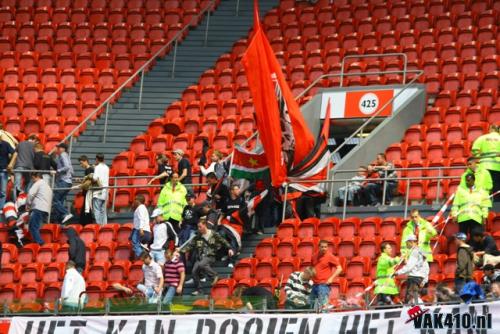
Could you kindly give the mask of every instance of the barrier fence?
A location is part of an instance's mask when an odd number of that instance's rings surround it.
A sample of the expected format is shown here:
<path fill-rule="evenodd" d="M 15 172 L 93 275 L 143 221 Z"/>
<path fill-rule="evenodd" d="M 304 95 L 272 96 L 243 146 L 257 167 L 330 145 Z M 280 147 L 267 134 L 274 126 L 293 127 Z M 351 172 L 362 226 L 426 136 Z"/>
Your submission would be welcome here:
<path fill-rule="evenodd" d="M 399 176 L 395 178 L 384 178 L 370 179 L 366 181 L 383 183 L 382 190 L 381 205 L 376 208 L 381 212 L 387 210 L 386 200 L 387 196 L 388 182 L 405 182 L 405 190 L 403 194 L 399 194 L 399 197 L 403 196 L 404 217 L 407 217 L 411 199 L 410 188 L 412 182 L 419 181 L 436 181 L 436 195 L 432 202 L 433 207 L 437 209 L 446 195 L 443 190 L 447 180 L 459 180 L 461 176 L 460 172 L 456 173 L 456 171 L 465 170 L 465 166 L 441 166 L 437 167 L 393 168 L 398 174 L 405 175 L 408 173 L 422 171 L 422 176 Z M 160 189 L 164 186 L 160 184 L 148 184 L 148 181 L 155 177 L 155 175 L 145 175 L 143 176 L 112 176 L 109 180 L 109 186 L 105 187 L 93 187 L 89 189 L 90 191 L 104 189 L 113 190 L 111 194 L 110 203 L 111 212 L 115 212 L 116 206 L 116 195 L 119 190 L 130 189 L 138 190 L 155 189 Z M 347 197 L 347 189 L 351 188 L 351 184 L 360 182 L 360 180 L 353 180 L 350 178 L 334 178 L 338 174 L 344 174 L 357 172 L 357 170 L 341 170 L 332 172 L 333 180 L 325 180 L 313 181 L 319 184 L 328 194 L 327 205 L 336 212 L 339 209 L 334 204 L 335 197 L 337 194 L 333 186 L 336 185 L 343 186 L 345 190 L 345 194 Z M 14 170 L 11 172 L 26 173 L 30 173 L 37 172 L 51 175 L 51 187 L 54 191 L 79 190 L 77 184 L 70 188 L 59 188 L 55 187 L 54 171 L 26 170 Z M 195 193 L 199 191 L 201 187 L 207 187 L 208 183 L 194 183 L 185 185 L 186 187 L 195 189 Z M 342 202 L 342 218 L 345 219 L 348 210 L 347 199 Z M 291 190 L 289 184 L 284 186 L 285 199 Z M 283 203 L 282 220 L 285 216 L 286 201 Z M 128 184 L 137 180 L 141 180 L 144 184 Z M 425 174 L 431 172 L 438 173 L 434 176 L 424 176 Z M 312 181 L 305 180 L 295 183 L 307 183 Z M 74 178 L 74 184 L 83 178 Z M 445 175 L 450 173 L 455 173 L 458 175 Z M 125 181 L 126 184 L 118 184 Z M 200 175 L 192 175 L 195 177 Z"/>
<path fill-rule="evenodd" d="M 142 314 L 146 315 L 159 314 L 217 314 L 240 313 L 275 314 L 297 313 L 312 314 L 318 314 L 324 312 L 316 300 L 313 306 L 296 309 L 273 307 L 269 304 L 269 300 L 264 297 L 245 297 L 239 298 L 235 297 L 217 298 L 207 295 L 201 297 L 185 296 L 175 296 L 170 304 L 163 303 L 160 298 L 158 302 L 150 303 L 140 292 L 128 297 L 99 297 L 80 304 L 76 307 L 64 307 L 59 298 L 52 301 L 45 301 L 41 299 L 21 302 L 20 301 L 4 302 L 1 313 L 3 317 L 24 316 L 57 316 L 130 315 Z M 422 307 L 454 306 L 465 305 L 459 301 L 437 302 L 439 301 L 406 304 L 402 302 L 391 305 L 382 305 L 370 304 L 371 294 L 365 292 L 363 298 L 352 304 L 345 302 L 351 297 L 344 294 L 338 294 L 339 305 L 330 305 L 328 312 L 341 312 L 387 310 L 393 310 L 418 305 Z M 500 301 L 500 298 L 492 296 L 486 299 L 471 299 L 472 303 L 480 303 L 485 302 L 492 303 Z M 113 295 L 112 290 L 101 293 L 103 295 Z M 99 294 L 97 290 L 82 293 L 83 296 L 88 293 Z M 277 297 L 272 303 L 278 303 Z M 251 303 L 251 308 L 246 306 Z"/>

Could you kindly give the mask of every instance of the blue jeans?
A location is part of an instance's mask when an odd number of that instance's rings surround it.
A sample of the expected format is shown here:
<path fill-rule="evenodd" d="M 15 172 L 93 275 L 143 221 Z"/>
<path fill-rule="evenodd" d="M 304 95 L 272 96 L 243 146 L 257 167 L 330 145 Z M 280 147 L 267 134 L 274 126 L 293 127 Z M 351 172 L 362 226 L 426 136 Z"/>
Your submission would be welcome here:
<path fill-rule="evenodd" d="M 44 220 L 47 218 L 48 214 L 45 212 L 36 209 L 32 209 L 30 214 L 29 225 L 29 230 L 31 235 L 33 239 L 37 244 L 41 245 L 45 244 L 41 237 L 40 232 L 40 228 Z"/>
<path fill-rule="evenodd" d="M 141 246 L 142 243 L 149 243 L 151 240 L 151 232 L 145 231 L 144 230 L 144 234 L 141 238 L 140 233 L 140 231 L 136 229 L 133 229 L 129 238 L 130 242 L 131 240 L 133 250 L 136 257 L 138 257 L 145 251 Z"/>
<path fill-rule="evenodd" d="M 19 192 L 23 192 L 27 193 L 32 184 L 31 177 L 31 173 L 29 172 L 15 172 L 14 175 L 14 192 L 16 199 Z M 20 167 L 15 167 L 16 170 L 28 170 L 28 168 Z M 22 185 L 24 179 L 24 189 Z"/>
<path fill-rule="evenodd" d="M 72 185 L 71 183 L 65 182 L 61 180 L 56 180 L 55 184 L 55 188 L 68 188 L 68 190 L 60 190 L 54 191 L 53 198 L 52 216 L 54 217 L 54 221 L 61 223 L 65 216 L 69 214 L 68 210 L 64 207 L 64 203 L 67 195 L 69 193 L 69 189 Z"/>
<path fill-rule="evenodd" d="M 8 173 L 6 172 L 0 172 L 0 209 L 3 208 L 4 205 L 6 201 L 7 195 L 6 193 L 7 189 L 8 177 Z"/>
<path fill-rule="evenodd" d="M 315 300 L 318 299 L 319 306 L 323 306 L 327 304 L 328 304 L 330 292 L 330 286 L 325 284 L 314 284 L 310 295 L 310 305 L 315 305 Z"/>
<path fill-rule="evenodd" d="M 93 198 L 92 201 L 92 208 L 94 215 L 96 223 L 102 226 L 107 224 L 107 222 L 106 201 L 97 198 Z"/>
<path fill-rule="evenodd" d="M 143 293 L 148 300 L 148 303 L 156 303 L 158 300 L 158 295 L 155 290 L 151 287 L 147 287 L 143 284 L 138 284 L 137 287 L 137 289 Z"/>
<path fill-rule="evenodd" d="M 176 287 L 172 286 L 170 286 L 166 288 L 166 293 L 163 299 L 163 304 L 171 304 L 174 296 L 175 296 L 176 292 Z"/>
<path fill-rule="evenodd" d="M 179 233 L 179 246 L 185 243 L 192 235 L 196 234 L 196 230 L 191 227 L 193 226 L 188 225 L 184 225 L 181 229 Z"/>

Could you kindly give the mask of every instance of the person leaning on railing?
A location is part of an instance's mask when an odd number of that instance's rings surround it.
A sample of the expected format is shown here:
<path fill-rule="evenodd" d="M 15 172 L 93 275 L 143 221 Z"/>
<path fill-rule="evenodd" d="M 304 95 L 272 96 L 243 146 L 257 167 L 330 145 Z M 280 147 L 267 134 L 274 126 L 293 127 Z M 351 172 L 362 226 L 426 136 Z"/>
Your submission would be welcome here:
<path fill-rule="evenodd" d="M 54 192 L 54 197 L 52 215 L 55 221 L 64 224 L 70 220 L 74 216 L 69 213 L 64 204 L 67 195 L 72 185 L 73 167 L 69 156 L 67 152 L 68 148 L 67 144 L 63 143 L 57 144 L 57 155 L 56 159 L 57 171 L 55 181 L 55 188 L 60 188 Z"/>
<path fill-rule="evenodd" d="M 29 230 L 32 237 L 35 242 L 40 245 L 44 244 L 40 234 L 40 228 L 42 224 L 47 218 L 51 208 L 53 193 L 49 185 L 44 181 L 39 173 L 32 173 L 32 185 L 28 193 L 26 204 L 26 208 L 30 211 L 29 226 Z"/>
<path fill-rule="evenodd" d="M 24 172 L 21 170 L 31 170 L 35 167 L 33 166 L 34 158 L 34 146 L 39 140 L 37 136 L 33 134 L 30 134 L 27 140 L 23 141 L 18 144 L 10 162 L 7 168 L 11 173 L 15 169 L 14 177 L 15 195 L 19 194 L 21 192 L 27 192 L 31 184 L 30 173 L 28 172 Z M 24 182 L 24 188 L 23 185 L 23 180 Z"/>

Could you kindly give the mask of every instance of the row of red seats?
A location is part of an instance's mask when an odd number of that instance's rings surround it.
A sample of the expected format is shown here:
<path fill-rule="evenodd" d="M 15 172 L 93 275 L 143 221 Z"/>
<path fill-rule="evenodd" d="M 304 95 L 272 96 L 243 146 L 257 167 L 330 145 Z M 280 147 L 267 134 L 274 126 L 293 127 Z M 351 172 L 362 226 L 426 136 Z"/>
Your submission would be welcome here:
<path fill-rule="evenodd" d="M 12 84 L 8 85 L 0 84 L 0 98 L 11 101 L 21 99 L 25 102 L 36 102 L 40 100 L 53 101 L 59 99 L 66 101 L 74 101 L 78 100 L 89 101 L 89 100 L 98 101 L 102 98 L 104 100 L 113 93 L 117 85 L 109 84 L 105 85 L 95 84 L 30 84 L 26 85 L 20 84 Z"/>
<path fill-rule="evenodd" d="M 429 145 L 436 142 L 442 142 L 445 138 L 448 143 L 455 142 L 452 145 L 459 143 L 465 136 L 470 144 L 475 138 L 486 130 L 488 126 L 488 122 L 483 122 L 487 116 L 481 112 L 481 109 L 471 111 L 469 118 L 465 117 L 460 117 L 463 115 L 459 109 L 451 108 L 445 112 L 447 112 L 444 119 L 448 119 L 455 118 L 453 123 L 441 124 L 443 123 L 437 123 L 426 125 L 413 125 L 405 132 L 404 141 L 408 144 L 421 144 L 423 140 Z M 471 146 L 462 144 L 466 148 Z M 477 133 L 469 133 L 472 131 L 477 131 Z M 464 120 L 467 125 L 464 127 Z M 480 121 L 476 121 L 478 117 Z"/>
<path fill-rule="evenodd" d="M 123 39 L 118 39 L 111 45 L 108 39 L 99 40 L 89 49 L 89 45 L 76 48 L 83 50 L 80 52 L 76 52 L 66 38 L 62 38 L 58 41 L 56 40 L 52 51 L 46 50 L 38 51 L 30 40 L 18 40 L 12 43 L 5 37 L 0 37 L 0 60 L 3 67 L 5 68 L 18 66 L 24 68 L 39 66 L 43 68 L 55 67 L 68 68 L 72 67 L 85 68 L 89 68 L 93 67 L 102 68 L 110 67 L 109 64 L 117 57 L 129 59 L 132 54 L 136 58 L 144 57 L 141 54 L 156 53 L 163 45 L 167 44 L 168 39 L 162 38 L 152 40 L 142 39 L 129 40 Z"/>
<path fill-rule="evenodd" d="M 450 28 L 421 30 L 423 31 L 405 29 L 401 32 L 390 30 L 383 33 L 379 31 L 373 32 L 371 28 L 366 32 L 359 32 L 357 29 L 352 32 L 338 33 L 332 33 L 330 29 L 325 28 L 321 29 L 322 34 L 301 35 L 298 31 L 299 36 L 295 33 L 286 32 L 289 30 L 282 31 L 280 26 L 274 27 L 274 31 L 269 32 L 273 37 L 269 38 L 271 44 L 276 51 L 280 51 L 284 49 L 290 51 L 305 50 L 309 51 L 317 49 L 319 45 L 326 43 L 333 47 L 340 47 L 346 49 L 357 47 L 362 47 L 367 48 L 377 46 L 390 46 L 390 41 L 404 42 L 400 44 L 404 47 L 414 44 L 424 45 L 434 43 L 441 45 L 445 45 L 453 43 L 460 44 L 466 44 L 474 41 L 482 43 L 488 42 L 497 38 L 497 25 L 489 25 L 481 28 L 476 28 L 472 26 L 460 29 Z M 282 45 L 277 48 L 276 45 Z"/>
<path fill-rule="evenodd" d="M 38 300 L 43 299 L 44 302 L 52 302 L 56 299 L 60 298 L 61 293 L 62 283 L 60 282 L 45 283 L 41 282 L 35 282 L 22 285 L 15 283 L 10 283 L 3 286 L 0 290 L 0 302 L 9 304 L 9 308 L 18 311 L 25 310 L 35 312 L 42 312 L 44 308 Z M 106 297 L 110 298 L 121 295 L 111 285 L 116 282 L 90 281 L 86 283 L 86 289 L 88 301 L 86 306 L 97 305 L 102 308 L 105 305 L 102 303 L 94 304 L 93 302 Z M 120 283 L 135 286 L 139 281 L 118 282 Z M 26 303 L 25 306 L 21 304 Z"/>
<path fill-rule="evenodd" d="M 154 24 L 142 23 L 133 24 L 123 23 L 112 24 L 107 22 L 100 22 L 96 24 L 92 24 L 88 22 L 84 22 L 77 24 L 70 22 L 63 22 L 58 24 L 53 22 L 46 22 L 38 23 L 30 21 L 21 24 L 15 21 L 8 21 L 0 24 L 0 36 L 8 37 L 15 40 L 21 37 L 30 37 L 34 39 L 35 51 L 43 51 L 35 49 L 37 44 L 43 44 L 44 40 L 52 43 L 65 38 L 72 42 L 75 41 L 88 38 L 99 39 L 108 38 L 115 39 L 130 38 L 131 40 L 145 38 L 152 40 L 171 36 L 172 31 L 177 32 L 182 25 L 180 24 L 170 24 L 158 23 Z"/>
<path fill-rule="evenodd" d="M 373 5 L 363 2 L 356 5 L 347 4 L 343 5 L 325 3 L 323 7 L 319 4 L 303 8 L 297 7 L 289 8 L 284 10 L 280 8 L 270 10 L 265 16 L 263 22 L 268 26 L 277 23 L 288 23 L 298 21 L 303 23 L 308 22 L 315 18 L 320 22 L 325 22 L 333 20 L 357 22 L 369 19 L 381 19 L 388 18 L 393 21 L 405 16 L 422 17 L 436 17 L 448 13 L 458 16 L 463 13 L 470 11 L 472 15 L 480 16 L 483 13 L 489 11 L 500 11 L 500 6 L 496 2 L 488 1 L 490 3 L 471 1 L 469 6 L 466 1 L 461 1 L 459 7 L 448 8 L 443 1 L 437 1 L 426 6 L 425 2 L 403 2 L 399 1 L 396 6 L 387 6 L 386 2 Z"/>
<path fill-rule="evenodd" d="M 464 90 L 458 91 L 441 90 L 435 98 L 434 106 L 439 107 L 448 108 L 453 106 L 466 107 L 477 105 L 490 107 L 496 104 L 500 104 L 500 100 L 498 98 L 497 89 L 486 88 L 478 92 L 474 90 Z M 496 71 L 497 75 L 500 72 Z"/>
<path fill-rule="evenodd" d="M 33 86 L 37 84 L 53 84 L 60 83 L 65 85 L 78 83 L 81 84 L 91 84 L 110 85 L 123 83 L 131 74 L 131 69 L 121 70 L 110 68 L 106 69 L 92 68 L 79 69 L 71 68 L 66 69 L 52 68 L 43 69 L 39 67 L 19 68 L 13 68 L 0 69 L 0 78 L 5 86 L 18 84 L 26 86 Z"/>
<path fill-rule="evenodd" d="M 39 52 L 37 67 L 44 73 L 45 71 L 52 72 L 54 68 L 61 70 L 67 70 L 69 71 L 82 69 L 93 68 L 100 70 L 108 69 L 125 70 L 136 70 L 151 58 L 151 54 L 145 53 L 130 54 L 126 53 L 119 54 L 103 53 L 95 55 L 90 53 L 78 54 L 70 52 L 52 53 L 54 52 Z M 0 63 L 4 69 L 15 68 L 33 71 L 28 65 L 32 65 L 32 60 L 28 58 L 25 65 L 22 57 L 23 53 L 28 55 L 37 54 L 32 52 L 21 53 L 13 51 L 4 51 L 0 57 Z"/>
<path fill-rule="evenodd" d="M 173 8 L 165 9 L 161 8 L 153 9 L 131 8 L 133 9 L 119 8 L 74 8 L 60 7 L 56 8 L 48 7 L 40 7 L 36 8 L 28 7 L 22 7 L 14 8 L 8 7 L 0 7 L 0 20 L 4 22 L 13 20 L 20 24 L 32 21 L 35 23 L 50 22 L 56 23 L 69 22 L 76 24 L 88 22 L 94 25 L 107 20 L 110 24 L 126 23 L 130 25 L 141 23 L 153 24 L 162 23 L 168 24 L 189 23 L 191 19 L 199 13 L 200 9 L 194 8 L 185 10 L 181 8 Z"/>
<path fill-rule="evenodd" d="M 4 264 L 0 270 L 0 277 L 3 285 L 11 283 L 25 284 L 37 282 L 48 283 L 60 281 L 64 280 L 65 267 L 66 263 L 62 262 L 55 262 L 45 263 L 34 262 L 23 265 L 18 263 L 12 264 Z M 140 261 L 131 262 L 127 260 L 116 260 L 112 262 L 95 261 L 87 267 L 82 274 L 86 281 L 94 282 L 97 281 L 131 281 L 138 282 L 143 279 L 142 262 Z"/>
<path fill-rule="evenodd" d="M 293 51 L 293 55 L 283 51 L 275 50 L 275 54 L 281 65 L 300 65 L 300 56 L 305 59 L 305 64 L 310 66 L 320 63 L 335 65 L 340 62 L 345 55 L 352 54 L 357 54 L 361 51 L 368 54 L 393 53 L 405 53 L 409 61 L 432 60 L 438 57 L 443 60 L 460 56 L 463 65 L 470 63 L 474 64 L 481 63 L 482 59 L 491 56 L 497 55 L 500 48 L 500 42 L 495 38 L 484 42 L 473 41 L 462 43 L 447 43 L 441 44 L 430 42 L 421 44 L 411 31 L 409 34 L 401 37 L 399 43 L 393 39 L 381 40 L 380 46 L 366 46 L 347 48 L 341 48 L 341 37 L 333 35 L 320 39 L 323 43 L 320 48 L 313 48 L 317 45 L 318 37 L 314 36 L 304 41 L 305 49 Z M 243 39 L 234 43 L 232 54 L 222 54 L 215 64 L 215 69 L 219 73 L 228 68 L 233 68 L 236 72 L 242 69 L 241 58 L 242 54 L 247 48 L 247 40 Z M 375 57 L 359 60 L 368 64 L 381 60 L 387 62 L 391 60 L 401 61 L 401 57 L 387 56 L 380 59 Z M 287 48 L 277 39 L 275 45 L 278 48 Z M 387 38 L 395 35 L 387 33 Z M 348 60 L 346 64 L 352 61 Z"/>
<path fill-rule="evenodd" d="M 244 101 L 237 99 L 230 99 L 225 101 L 212 101 L 208 102 L 200 101 L 193 101 L 189 102 L 181 101 L 175 101 L 165 109 L 164 118 L 170 120 L 177 118 L 194 115 L 199 116 L 221 116 L 225 118 L 233 116 L 240 116 L 240 119 L 244 117 L 253 117 L 253 104 L 251 99 Z"/>
<path fill-rule="evenodd" d="M 407 15 L 396 18 L 388 16 L 377 18 L 371 17 L 357 21 L 351 21 L 332 19 L 325 20 L 325 15 L 316 15 L 310 14 L 309 19 L 304 22 L 298 21 L 292 21 L 288 23 L 279 22 L 269 25 L 264 26 L 268 38 L 271 39 L 278 37 L 283 33 L 283 37 L 292 37 L 300 35 L 306 38 L 314 35 L 318 35 L 326 36 L 337 33 L 346 33 L 338 30 L 341 28 L 346 29 L 345 24 L 357 24 L 357 29 L 353 30 L 357 33 L 382 36 L 393 32 L 396 38 L 401 34 L 406 34 L 414 29 L 414 34 L 418 36 L 420 32 L 424 32 L 430 29 L 436 29 L 436 31 L 453 27 L 452 29 L 458 37 L 464 30 L 472 29 L 478 32 L 485 27 L 497 25 L 499 13 L 494 10 L 490 10 L 477 14 L 473 14 L 469 12 L 464 12 L 457 15 L 447 13 L 436 16 L 426 14 L 418 16 L 411 15 Z M 472 26 L 478 27 L 479 30 L 472 28 Z"/>
<path fill-rule="evenodd" d="M 435 74 L 427 76 L 421 79 L 426 83 L 426 88 L 428 93 L 433 95 L 438 94 L 441 90 L 454 91 L 463 91 L 474 90 L 479 91 L 483 89 L 496 89 L 500 86 L 499 71 L 494 71 L 485 73 L 480 72 L 468 73 L 461 73 Z"/>
<path fill-rule="evenodd" d="M 0 107 L 3 111 L 0 121 L 4 124 L 9 117 L 23 116 L 27 118 L 32 118 L 40 116 L 44 117 L 46 119 L 61 116 L 66 118 L 77 117 L 86 117 L 94 111 L 99 106 L 98 101 L 90 100 L 86 101 L 72 100 L 63 101 L 57 100 L 38 101 L 25 103 L 23 100 L 8 100 L 6 101 L 0 101 Z"/>
<path fill-rule="evenodd" d="M 465 121 L 467 123 L 474 122 L 478 122 L 487 120 L 490 123 L 494 123 L 500 120 L 500 104 L 497 104 L 491 107 L 479 106 L 457 107 L 428 107 L 424 115 L 422 126 L 431 126 L 434 124 L 442 122 L 446 124 L 451 124 Z"/>
<path fill-rule="evenodd" d="M 58 8 L 62 7 L 83 8 L 107 8 L 123 8 L 134 9 L 138 8 L 153 9 L 158 9 L 162 8 L 169 9 L 176 8 L 191 9 L 199 7 L 205 8 L 204 7 L 208 1 L 206 0 L 171 0 L 167 1 L 155 0 L 2 0 L 0 2 L 0 6 L 21 7 L 49 7 Z"/>

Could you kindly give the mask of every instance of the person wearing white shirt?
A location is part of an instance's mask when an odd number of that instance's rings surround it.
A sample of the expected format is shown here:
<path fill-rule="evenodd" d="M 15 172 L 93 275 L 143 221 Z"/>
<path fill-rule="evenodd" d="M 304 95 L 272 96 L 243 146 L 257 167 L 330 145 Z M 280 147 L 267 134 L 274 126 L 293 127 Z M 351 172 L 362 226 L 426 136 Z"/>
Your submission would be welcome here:
<path fill-rule="evenodd" d="M 136 257 L 140 257 L 143 252 L 145 247 L 151 240 L 151 231 L 149 223 L 149 213 L 145 205 L 145 197 L 142 195 L 137 195 L 134 200 L 132 207 L 135 209 L 133 223 L 134 227 L 129 238 L 130 242 L 131 240 L 133 250 Z"/>
<path fill-rule="evenodd" d="M 66 271 L 61 291 L 61 302 L 64 309 L 71 311 L 77 311 L 79 304 L 83 306 L 86 298 L 85 295 L 81 295 L 86 289 L 86 284 L 84 279 L 82 275 L 76 270 L 74 261 L 68 261 L 66 265 Z"/>
<path fill-rule="evenodd" d="M 92 207 L 94 214 L 96 223 L 102 226 L 103 225 L 107 224 L 106 202 L 108 194 L 108 188 L 93 191 Z M 92 178 L 98 183 L 100 187 L 109 187 L 109 168 L 104 162 L 104 156 L 101 152 L 96 155 L 96 164 Z"/>
<path fill-rule="evenodd" d="M 154 262 L 150 254 L 144 251 L 141 255 L 141 259 L 143 262 L 142 268 L 144 276 L 144 284 L 137 284 L 137 289 L 141 291 L 145 296 L 148 300 L 148 303 L 156 303 L 161 295 L 163 289 L 164 281 L 163 273 L 160 265 Z"/>
<path fill-rule="evenodd" d="M 212 173 L 212 172 L 216 174 L 218 181 L 226 176 L 226 171 L 224 167 L 223 156 L 223 155 L 220 151 L 216 150 L 214 150 L 211 156 L 211 163 L 208 168 L 205 168 L 202 163 L 199 167 L 202 174 L 202 175 L 206 176 L 210 173 Z"/>
<path fill-rule="evenodd" d="M 162 216 L 162 210 L 158 208 L 152 212 L 151 218 L 154 219 L 153 234 L 153 242 L 150 247 L 150 253 L 154 261 L 163 267 L 166 261 L 165 254 L 165 249 L 167 242 L 168 238 L 167 231 L 167 226 Z"/>

